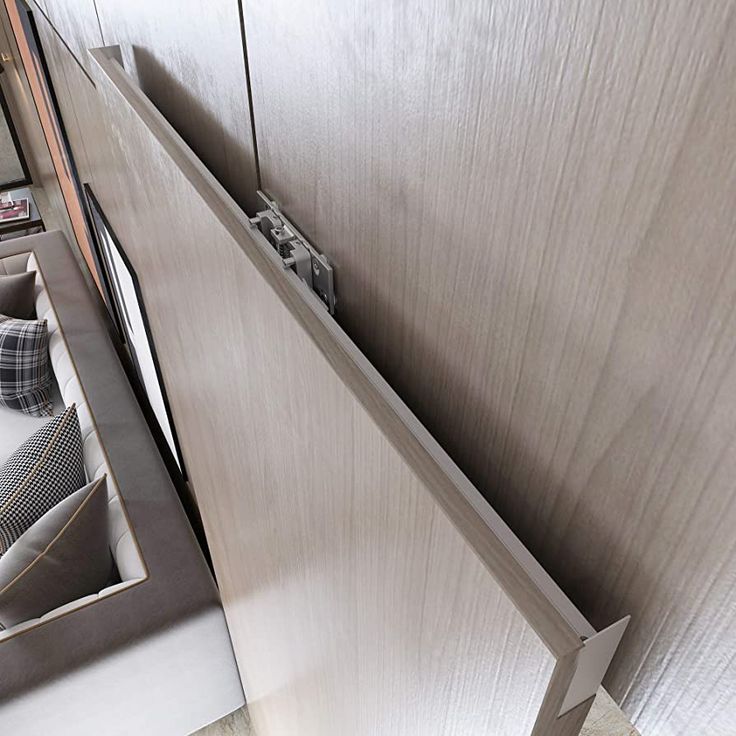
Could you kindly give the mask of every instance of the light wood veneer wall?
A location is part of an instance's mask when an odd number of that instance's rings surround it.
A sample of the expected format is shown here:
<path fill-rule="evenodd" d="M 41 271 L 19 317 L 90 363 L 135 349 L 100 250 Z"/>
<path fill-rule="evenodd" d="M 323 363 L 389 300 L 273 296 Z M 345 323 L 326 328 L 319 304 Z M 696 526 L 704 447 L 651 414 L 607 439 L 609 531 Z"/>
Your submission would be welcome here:
<path fill-rule="evenodd" d="M 249 222 L 116 62 L 98 51 L 95 77 L 108 165 L 97 179 L 97 196 L 139 273 L 182 446 L 201 509 L 252 716 L 260 733 L 323 736 L 426 733 L 485 734 L 494 731 L 513 736 L 576 736 L 592 701 L 585 694 L 566 708 L 562 704 L 579 658 L 586 658 L 579 632 L 544 594 L 498 523 L 488 524 L 474 506 L 458 472 L 438 448 L 412 428 L 413 421 L 297 278 L 288 279 L 272 248 L 255 244 Z M 147 206 L 164 187 L 169 195 Z M 131 175 L 140 182 L 136 188 L 125 188 Z"/>
<path fill-rule="evenodd" d="M 736 396 L 734 300 L 735 77 L 733 2 L 602 3 L 451 3 L 276 3 L 244 3 L 263 184 L 337 265 L 340 321 L 512 526 L 595 623 L 612 609 L 635 617 L 607 685 L 644 733 L 661 736 L 688 731 L 728 736 L 736 719 L 734 553 Z M 126 60 L 146 90 L 242 204 L 241 176 L 255 182 L 242 59 L 238 52 L 236 2 L 188 3 L 195 20 L 182 29 L 174 3 L 136 5 L 88 0 L 46 0 L 42 5 L 68 46 L 82 59 L 84 46 L 121 42 Z M 79 158 L 92 119 L 87 87 L 69 84 L 69 100 L 80 122 Z M 105 177 L 106 151 L 98 150 L 89 171 L 92 181 Z M 78 76 L 65 49 L 68 78 Z M 229 172 L 221 161 L 242 161 Z"/>
<path fill-rule="evenodd" d="M 238 2 L 204 2 L 197 0 L 170 2 L 143 0 L 47 0 L 40 7 L 73 58 L 85 69 L 89 68 L 87 49 L 103 46 L 108 43 L 120 44 L 126 67 L 197 154 L 225 186 L 242 207 L 252 210 L 256 205 L 257 180 Z"/>

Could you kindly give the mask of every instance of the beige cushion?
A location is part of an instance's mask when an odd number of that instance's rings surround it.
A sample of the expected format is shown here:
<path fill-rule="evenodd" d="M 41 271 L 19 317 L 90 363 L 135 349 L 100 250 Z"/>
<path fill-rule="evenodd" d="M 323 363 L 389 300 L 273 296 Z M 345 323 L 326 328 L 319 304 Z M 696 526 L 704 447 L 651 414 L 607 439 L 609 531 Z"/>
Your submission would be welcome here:
<path fill-rule="evenodd" d="M 37 431 L 46 425 L 49 421 L 49 417 L 35 417 L 0 405 L 0 464 L 4 463 L 16 449 Z"/>
<path fill-rule="evenodd" d="M 110 578 L 113 566 L 108 541 L 106 488 L 104 475 L 75 492 L 48 511 L 14 542 L 0 560 L 0 626 L 6 628 L 43 614 L 82 597 L 96 593 L 103 589 Z"/>

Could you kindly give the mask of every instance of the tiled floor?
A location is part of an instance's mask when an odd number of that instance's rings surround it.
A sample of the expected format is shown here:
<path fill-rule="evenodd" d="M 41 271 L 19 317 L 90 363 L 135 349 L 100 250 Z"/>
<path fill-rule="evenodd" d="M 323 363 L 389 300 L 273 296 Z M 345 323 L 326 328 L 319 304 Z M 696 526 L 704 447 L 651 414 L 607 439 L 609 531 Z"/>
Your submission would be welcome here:
<path fill-rule="evenodd" d="M 598 694 L 580 736 L 639 736 L 638 732 L 631 725 L 607 693 L 602 688 Z M 252 728 L 245 707 L 227 717 L 197 732 L 194 736 L 257 736 Z"/>

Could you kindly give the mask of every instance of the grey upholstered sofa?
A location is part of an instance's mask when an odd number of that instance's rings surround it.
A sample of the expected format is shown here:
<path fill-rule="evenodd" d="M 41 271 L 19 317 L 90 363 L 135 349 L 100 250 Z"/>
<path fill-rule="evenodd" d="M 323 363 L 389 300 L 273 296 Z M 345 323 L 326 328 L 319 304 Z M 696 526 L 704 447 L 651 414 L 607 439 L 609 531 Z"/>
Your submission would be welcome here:
<path fill-rule="evenodd" d="M 16 239 L 0 246 L 0 274 L 36 269 L 36 315 L 49 321 L 51 361 L 58 386 L 58 409 L 76 402 L 84 441 L 85 464 L 89 480 L 107 473 L 110 517 L 110 544 L 120 582 L 0 633 L 0 734 L 45 735 L 82 734 L 187 734 L 240 707 L 243 695 L 217 590 L 112 344 L 99 300 L 89 289 L 62 233 L 52 232 Z M 0 462 L 35 429 L 5 408 L 0 414 Z"/>

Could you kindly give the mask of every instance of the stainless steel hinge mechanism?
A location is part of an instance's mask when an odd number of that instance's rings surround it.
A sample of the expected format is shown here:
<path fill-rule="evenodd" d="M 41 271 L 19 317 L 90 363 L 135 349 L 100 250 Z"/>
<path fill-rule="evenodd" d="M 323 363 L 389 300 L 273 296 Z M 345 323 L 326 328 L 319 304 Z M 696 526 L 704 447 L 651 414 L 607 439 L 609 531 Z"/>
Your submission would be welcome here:
<path fill-rule="evenodd" d="M 280 211 L 277 205 L 259 190 L 259 194 L 268 208 L 257 213 L 255 217 L 249 219 L 252 226 L 256 227 L 281 258 L 285 269 L 290 268 L 319 297 L 330 313 L 334 315 L 336 302 L 334 286 L 334 271 L 327 257 L 316 250 Z"/>

